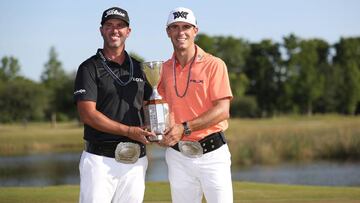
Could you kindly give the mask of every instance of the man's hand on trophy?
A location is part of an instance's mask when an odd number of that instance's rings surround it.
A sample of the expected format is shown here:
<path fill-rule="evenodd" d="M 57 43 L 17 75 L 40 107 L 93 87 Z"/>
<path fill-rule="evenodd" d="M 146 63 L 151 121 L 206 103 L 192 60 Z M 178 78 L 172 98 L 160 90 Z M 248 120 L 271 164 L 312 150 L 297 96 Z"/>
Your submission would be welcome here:
<path fill-rule="evenodd" d="M 164 141 L 166 134 L 172 129 L 170 128 L 166 128 L 163 133 L 163 135 L 162 139 L 157 142 L 156 142 L 159 146 L 163 147 L 167 147 L 169 146 L 165 144 Z"/>
<path fill-rule="evenodd" d="M 159 145 L 164 146 L 172 146 L 179 142 L 181 139 L 183 134 L 184 128 L 182 124 L 176 124 L 169 129 L 165 131 L 163 139 L 159 142 Z"/>
<path fill-rule="evenodd" d="M 129 126 L 127 136 L 128 137 L 132 139 L 140 142 L 144 144 L 149 144 L 149 142 L 147 138 L 148 136 L 152 136 L 156 135 L 152 132 L 150 132 L 139 127 L 131 126 Z"/>

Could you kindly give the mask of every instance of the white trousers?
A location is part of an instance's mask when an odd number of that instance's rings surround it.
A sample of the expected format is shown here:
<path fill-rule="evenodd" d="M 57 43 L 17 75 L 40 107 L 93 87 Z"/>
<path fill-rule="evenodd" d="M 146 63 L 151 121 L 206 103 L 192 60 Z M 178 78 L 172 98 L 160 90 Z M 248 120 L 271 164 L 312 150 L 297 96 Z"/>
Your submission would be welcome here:
<path fill-rule="evenodd" d="M 79 203 L 141 203 L 143 200 L 145 188 L 145 175 L 148 164 L 147 156 L 141 157 L 135 164 L 124 164 L 117 162 L 114 158 L 110 158 L 93 154 L 83 151 L 79 165 L 80 175 L 80 192 Z"/>
<path fill-rule="evenodd" d="M 218 149 L 209 153 L 207 153 L 198 158 L 189 158 L 183 155 L 179 152 L 171 148 L 166 149 L 166 160 L 168 167 L 172 201 L 174 203 L 201 203 L 203 192 L 208 203 L 233 203 L 233 195 L 231 175 L 231 159 L 230 161 L 231 156 L 227 145 L 225 144 Z"/>

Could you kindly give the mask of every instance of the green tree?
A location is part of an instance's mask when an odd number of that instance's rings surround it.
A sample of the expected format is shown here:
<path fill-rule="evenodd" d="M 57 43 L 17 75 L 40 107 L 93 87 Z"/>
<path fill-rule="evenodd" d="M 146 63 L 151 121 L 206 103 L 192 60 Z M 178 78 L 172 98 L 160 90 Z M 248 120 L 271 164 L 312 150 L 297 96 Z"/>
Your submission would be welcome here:
<path fill-rule="evenodd" d="M 280 77 L 282 66 L 281 54 L 279 50 L 280 45 L 278 43 L 274 43 L 270 40 L 264 40 L 259 43 L 254 43 L 250 45 L 250 53 L 245 67 L 245 72 L 248 77 L 250 81 L 250 86 L 248 94 L 255 96 L 259 107 L 261 111 L 261 116 L 271 116 L 277 113 L 277 106 L 282 93 L 282 85 L 281 85 L 284 81 L 283 77 Z"/>
<path fill-rule="evenodd" d="M 45 63 L 44 68 L 44 70 L 41 75 L 41 80 L 44 85 L 48 88 L 53 89 L 55 89 L 63 85 L 64 78 L 66 78 L 66 74 L 62 66 L 62 64 L 58 59 L 58 55 L 54 47 L 50 48 L 49 56 L 49 60 Z"/>
<path fill-rule="evenodd" d="M 55 89 L 54 98 L 56 102 L 56 107 L 58 116 L 58 120 L 64 121 L 65 120 L 73 119 L 77 118 L 77 113 L 76 106 L 74 103 L 73 97 L 74 85 L 75 76 L 75 72 L 71 74 L 64 78 L 63 85 Z"/>
<path fill-rule="evenodd" d="M 41 80 L 43 85 L 46 87 L 47 91 L 47 95 L 49 98 L 49 103 L 48 108 L 46 111 L 47 116 L 51 117 L 52 124 L 55 128 L 57 119 L 57 114 L 59 110 L 59 106 L 63 105 L 56 99 L 62 96 L 67 93 L 61 92 L 59 91 L 64 85 L 68 78 L 62 66 L 62 64 L 58 59 L 58 55 L 54 47 L 50 48 L 49 56 L 49 60 L 45 63 L 44 70 L 41 75 Z M 70 91 L 69 94 L 71 94 Z M 59 94 L 61 95 L 56 95 Z"/>
<path fill-rule="evenodd" d="M 19 77 L 20 68 L 19 61 L 16 59 L 17 58 L 4 56 L 1 60 L 0 73 L 0 80 L 3 81 L 7 81 L 15 79 L 18 75 Z"/>
<path fill-rule="evenodd" d="M 2 86 L 0 83 L 0 122 L 9 122 L 20 121 L 35 120 L 39 120 L 43 119 L 44 115 L 44 110 L 47 104 L 47 98 L 45 95 L 45 90 L 42 85 L 36 83 L 28 79 L 21 77 L 17 77 L 16 79 L 8 81 L 6 84 L 2 83 Z"/>
<path fill-rule="evenodd" d="M 44 109 L 47 104 L 47 99 L 44 95 L 45 90 L 41 85 L 34 82 L 19 75 L 21 67 L 18 60 L 14 57 L 3 57 L 1 61 L 0 72 L 0 122 L 11 122 L 20 121 L 35 120 L 39 120 L 43 119 L 44 113 Z"/>
<path fill-rule="evenodd" d="M 339 77 L 339 75 L 343 74 L 341 68 L 340 68 L 335 64 L 331 64 L 327 70 L 327 72 L 323 72 L 323 74 L 325 78 L 324 90 L 322 95 L 317 102 L 314 110 L 321 113 L 341 113 L 341 111 L 337 108 L 339 107 L 341 102 L 338 97 L 343 93 L 339 92 L 341 84 L 342 84 L 342 77 Z"/>
<path fill-rule="evenodd" d="M 286 68 L 286 81 L 284 84 L 284 95 L 282 99 L 282 108 L 283 112 L 296 113 L 299 111 L 298 108 L 294 102 L 295 89 L 296 89 L 295 81 L 295 77 L 293 77 L 295 71 L 293 70 L 296 66 L 294 65 L 295 63 L 293 59 L 296 54 L 300 51 L 300 43 L 301 39 L 293 34 L 284 37 L 282 47 L 284 51 L 283 59 L 283 63 Z"/>
<path fill-rule="evenodd" d="M 324 90 L 325 79 L 321 71 L 327 62 L 328 53 L 329 45 L 325 41 L 318 39 L 311 39 L 309 40 L 301 40 L 298 47 L 297 51 L 292 54 L 288 64 L 290 72 L 291 78 L 291 82 L 293 86 L 294 94 L 294 100 L 302 113 L 306 113 L 312 116 L 314 103 L 320 99 Z"/>
<path fill-rule="evenodd" d="M 360 38 L 341 38 L 339 42 L 335 44 L 336 54 L 334 57 L 334 64 L 337 69 L 337 73 L 340 81 L 339 82 L 337 97 L 339 101 L 338 111 L 349 114 L 354 114 L 358 105 L 360 101 Z"/>
<path fill-rule="evenodd" d="M 234 72 L 239 72 L 243 69 L 246 62 L 246 59 L 249 53 L 249 47 L 248 43 L 241 39 L 234 38 L 230 36 L 231 37 L 216 37 L 216 56 L 217 56 L 223 60 L 224 60 L 228 67 L 229 67 L 229 71 Z"/>
<path fill-rule="evenodd" d="M 212 37 L 207 35 L 203 33 L 199 33 L 196 38 L 195 41 L 196 44 L 200 46 L 203 50 L 214 55 L 216 55 L 216 51 L 215 47 L 216 45 L 215 41 L 215 37 Z"/>

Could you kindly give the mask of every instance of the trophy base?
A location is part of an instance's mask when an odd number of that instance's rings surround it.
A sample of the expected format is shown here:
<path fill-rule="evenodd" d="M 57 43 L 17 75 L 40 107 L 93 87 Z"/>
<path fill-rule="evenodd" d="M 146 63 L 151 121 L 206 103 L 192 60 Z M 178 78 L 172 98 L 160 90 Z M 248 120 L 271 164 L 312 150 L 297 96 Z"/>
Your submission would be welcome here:
<path fill-rule="evenodd" d="M 147 139 L 151 142 L 158 142 L 162 140 L 163 139 L 163 135 L 159 134 L 161 135 L 152 136 L 148 136 Z"/>

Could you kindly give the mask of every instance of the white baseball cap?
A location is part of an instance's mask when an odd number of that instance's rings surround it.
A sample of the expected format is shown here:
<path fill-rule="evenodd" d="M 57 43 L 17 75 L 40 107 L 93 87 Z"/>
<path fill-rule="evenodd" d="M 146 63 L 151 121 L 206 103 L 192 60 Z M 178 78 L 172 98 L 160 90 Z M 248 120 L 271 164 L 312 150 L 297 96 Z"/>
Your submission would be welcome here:
<path fill-rule="evenodd" d="M 197 26 L 197 24 L 196 19 L 194 14 L 190 9 L 182 7 L 178 7 L 174 9 L 170 12 L 167 22 L 167 26 L 175 22 L 185 22 L 194 25 L 196 28 Z"/>

